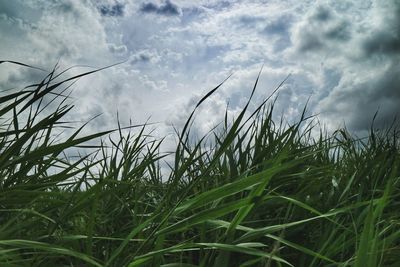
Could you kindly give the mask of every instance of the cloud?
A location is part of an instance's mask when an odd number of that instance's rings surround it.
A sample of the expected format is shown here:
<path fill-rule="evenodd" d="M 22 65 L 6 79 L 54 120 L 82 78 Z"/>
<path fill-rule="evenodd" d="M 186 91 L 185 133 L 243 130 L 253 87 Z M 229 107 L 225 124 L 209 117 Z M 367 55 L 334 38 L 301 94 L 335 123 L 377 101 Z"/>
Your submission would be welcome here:
<path fill-rule="evenodd" d="M 128 50 L 126 46 L 124 45 L 109 44 L 109 48 L 112 53 L 119 54 L 123 55 L 127 53 Z"/>
<path fill-rule="evenodd" d="M 291 16 L 287 15 L 283 15 L 274 20 L 270 22 L 265 26 L 264 31 L 267 34 L 275 34 L 279 35 L 280 34 L 287 33 L 289 29 L 292 22 L 291 20 L 292 20 Z"/>
<path fill-rule="evenodd" d="M 378 18 L 374 19 L 377 21 L 377 26 L 371 27 L 370 32 L 367 36 L 363 43 L 363 49 L 366 56 L 375 55 L 377 54 L 390 56 L 400 54 L 400 1 L 391 0 L 384 3 L 376 3 L 377 14 L 376 14 Z"/>
<path fill-rule="evenodd" d="M 310 112 L 321 113 L 321 120 L 333 128 L 344 121 L 355 130 L 367 128 L 375 112 L 379 108 L 379 122 L 388 121 L 399 112 L 396 106 L 398 85 L 400 55 L 398 1 L 361 0 L 323 1 L 272 0 L 224 1 L 205 0 L 191 1 L 183 0 L 163 1 L 94 0 L 80 1 L 15 0 L 11 1 L 0 1 L 0 31 L 4 37 L 0 43 L 0 57 L 20 61 L 50 69 L 59 58 L 65 67 L 80 64 L 99 67 L 126 60 L 126 63 L 80 80 L 73 95 L 77 98 L 77 117 L 90 117 L 94 113 L 103 113 L 103 120 L 94 129 L 111 126 L 118 108 L 121 119 L 128 121 L 131 116 L 139 123 L 144 122 L 151 114 L 153 120 L 162 122 L 176 118 L 175 124 L 190 111 L 190 101 L 210 90 L 230 74 L 235 73 L 221 89 L 197 117 L 199 123 L 205 123 L 198 131 L 204 133 L 211 125 L 219 122 L 228 100 L 230 104 L 228 111 L 233 113 L 244 105 L 261 65 L 265 65 L 254 101 L 258 101 L 273 90 L 288 74 L 293 73 L 282 89 L 276 107 L 277 114 L 287 114 L 289 120 L 298 116 L 307 100 L 312 95 L 309 105 Z M 2 88 L 8 88 L 25 77 L 36 80 L 38 74 L 29 74 L 19 68 L 0 68 L 0 81 Z M 169 19 L 156 19 L 142 14 L 158 15 Z M 160 134 L 167 132 L 169 127 L 161 126 Z M 78 72 L 83 69 L 73 69 L 71 73 Z"/>
<path fill-rule="evenodd" d="M 313 19 L 320 22 L 324 22 L 328 21 L 332 19 L 332 13 L 330 9 L 326 6 L 319 5 L 316 9 L 312 16 Z"/>
<path fill-rule="evenodd" d="M 383 2 L 374 0 L 369 11 L 364 13 L 365 18 L 358 26 L 353 26 L 353 33 L 350 38 L 344 38 L 341 34 L 333 34 L 333 42 L 343 41 L 336 49 L 330 44 L 323 44 L 318 52 L 328 54 L 328 49 L 335 50 L 334 56 L 327 58 L 324 68 L 330 68 L 338 72 L 337 81 L 315 107 L 321 114 L 321 118 L 332 129 L 344 124 L 352 131 L 362 132 L 370 127 L 375 113 L 379 112 L 373 125 L 378 128 L 384 128 L 391 124 L 396 117 L 400 118 L 400 47 L 400 5 L 398 1 L 391 0 Z M 329 36 L 325 35 L 324 41 L 329 42 Z M 344 26 L 349 29 L 351 25 Z"/>
<path fill-rule="evenodd" d="M 151 58 L 151 54 L 144 52 L 140 53 L 138 53 L 133 55 L 131 60 L 131 64 L 135 64 L 141 62 L 150 62 Z"/>
<path fill-rule="evenodd" d="M 292 44 L 290 37 L 290 29 L 293 23 L 293 19 L 291 15 L 285 13 L 284 15 L 277 17 L 267 23 L 267 24 L 261 32 L 261 34 L 265 34 L 266 38 L 274 40 L 274 52 L 278 52 L 283 50 L 291 46 Z"/>
<path fill-rule="evenodd" d="M 343 77 L 340 83 L 331 93 L 328 97 L 322 100 L 320 104 L 322 113 L 322 117 L 332 125 L 343 125 L 343 122 L 351 131 L 362 131 L 370 127 L 375 113 L 378 112 L 374 126 L 378 128 L 383 128 L 389 126 L 397 116 L 399 120 L 400 112 L 400 92 L 399 88 L 400 80 L 399 63 L 392 62 L 381 70 L 373 70 L 374 79 L 370 79 L 371 72 L 363 73 L 358 73 L 355 75 L 348 75 Z"/>
<path fill-rule="evenodd" d="M 49 71 L 60 59 L 60 70 L 80 64 L 98 67 L 102 67 L 116 63 L 130 56 L 132 47 L 128 47 L 123 42 L 121 35 L 115 27 L 115 21 L 104 19 L 99 12 L 97 5 L 87 1 L 42 2 L 38 0 L 30 6 L 28 1 L 10 1 L 10 12 L 0 17 L 0 29 L 7 34 L 7 40 L 0 42 L 0 59 L 10 59 L 45 68 Z M 78 108 L 73 110 L 70 118 L 75 121 L 77 117 L 84 121 L 99 113 L 103 113 L 101 123 L 93 122 L 91 129 L 95 131 L 106 128 L 115 127 L 113 118 L 119 108 L 127 115 L 122 117 L 126 121 L 134 114 L 138 122 L 144 122 L 151 114 L 151 108 L 141 107 L 139 113 L 130 107 L 143 105 L 138 103 L 147 103 L 156 102 L 154 94 L 148 93 L 155 88 L 165 90 L 165 80 L 159 79 L 154 83 L 152 79 L 157 75 L 150 75 L 145 71 L 132 70 L 132 66 L 126 63 L 83 78 L 73 86 L 74 90 L 72 96 Z M 12 66 L 1 66 L 0 71 L 0 88 L 20 88 L 31 83 L 40 81 L 45 73 Z M 73 68 L 63 76 L 67 77 L 89 70 L 85 68 Z M 18 16 L 23 17 L 27 25 L 32 25 L 32 27 L 21 27 Z M 3 23 L 2 17 L 7 18 L 7 22 Z M 15 8 L 19 8 L 19 12 L 13 12 Z M 24 16 L 25 13 L 33 16 Z"/>
<path fill-rule="evenodd" d="M 166 16 L 177 16 L 181 14 L 181 12 L 180 8 L 169 0 L 165 0 L 164 4 L 158 5 L 151 2 L 141 4 L 140 11 L 144 13 L 153 13 Z"/>
<path fill-rule="evenodd" d="M 307 15 L 303 21 L 297 24 L 293 31 L 293 37 L 296 48 L 300 53 L 309 52 L 321 51 L 321 50 L 334 48 L 344 44 L 352 39 L 351 24 L 345 16 L 340 16 L 335 12 L 334 8 L 324 5 L 318 5 L 312 12 Z"/>
<path fill-rule="evenodd" d="M 249 27 L 253 27 L 260 23 L 265 22 L 265 17 L 253 16 L 246 14 L 245 15 L 241 15 L 239 18 L 239 22 L 244 25 L 242 26 Z"/>
<path fill-rule="evenodd" d="M 124 11 L 125 5 L 124 5 L 120 3 L 116 3 L 113 5 L 103 5 L 99 7 L 99 9 L 100 13 L 104 16 L 119 17 L 124 15 Z"/>

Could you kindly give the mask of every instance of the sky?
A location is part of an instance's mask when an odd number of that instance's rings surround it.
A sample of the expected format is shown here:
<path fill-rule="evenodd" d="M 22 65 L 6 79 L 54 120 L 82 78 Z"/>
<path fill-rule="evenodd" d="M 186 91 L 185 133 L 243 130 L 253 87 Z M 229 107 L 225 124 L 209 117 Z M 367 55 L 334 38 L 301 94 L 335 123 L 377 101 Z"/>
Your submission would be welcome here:
<path fill-rule="evenodd" d="M 400 0 L 344 0 L 340 1 L 282 0 L 249 0 L 243 1 L 191 0 L 0 0 L 0 60 L 13 60 L 51 70 L 59 60 L 60 69 L 75 66 L 68 75 L 110 65 L 119 62 L 123 63 L 79 80 L 73 87 L 71 98 L 76 107 L 71 116 L 84 122 L 97 114 L 103 114 L 87 126 L 92 130 L 115 129 L 117 114 L 122 124 L 143 123 L 148 120 L 157 123 L 157 135 L 173 133 L 172 126 L 181 127 L 199 98 L 232 74 L 217 93 L 204 104 L 196 117 L 196 130 L 200 136 L 222 120 L 226 109 L 231 116 L 238 114 L 248 98 L 259 71 L 263 67 L 257 92 L 251 105 L 256 106 L 267 96 L 290 74 L 289 78 L 280 89 L 275 109 L 277 117 L 284 116 L 288 122 L 297 119 L 308 101 L 308 114 L 318 114 L 319 121 L 330 131 L 345 125 L 351 132 L 360 133 L 370 128 L 374 114 L 379 111 L 374 125 L 381 128 L 391 123 L 400 112 Z M 3 63 L 0 67 L 0 85 L 2 90 L 27 85 L 40 80 L 45 73 Z"/>

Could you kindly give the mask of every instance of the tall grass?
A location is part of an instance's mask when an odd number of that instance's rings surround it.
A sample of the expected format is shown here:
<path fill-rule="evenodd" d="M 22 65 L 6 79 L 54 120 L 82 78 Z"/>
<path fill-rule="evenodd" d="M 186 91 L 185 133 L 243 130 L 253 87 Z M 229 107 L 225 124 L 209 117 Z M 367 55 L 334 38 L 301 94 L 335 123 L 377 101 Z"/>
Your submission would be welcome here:
<path fill-rule="evenodd" d="M 400 223 L 399 168 L 400 153 L 397 128 L 379 132 L 372 129 L 368 138 L 358 139 L 342 128 L 330 135 L 321 131 L 319 137 L 315 138 L 315 122 L 303 114 L 297 123 L 288 125 L 272 121 L 273 104 L 266 99 L 253 113 L 248 110 L 251 97 L 239 115 L 231 122 L 226 116 L 223 125 L 195 143 L 191 137 L 190 130 L 198 105 L 206 105 L 206 101 L 222 84 L 210 91 L 198 104 L 177 136 L 178 141 L 169 177 L 159 170 L 164 156 L 158 152 L 161 142 L 148 137 L 144 124 L 81 136 L 82 127 L 70 132 L 66 138 L 59 138 L 56 133 L 69 125 L 62 120 L 72 108 L 68 103 L 64 90 L 68 83 L 93 72 L 88 72 L 61 81 L 55 69 L 40 82 L 17 92 L 3 92 L 0 103 L 0 266 L 221 266 L 400 266 Z M 77 159 L 68 157 L 67 150 L 83 148 L 90 151 Z M 112 133 L 119 138 L 106 138 Z M 250 93 L 253 97 L 257 81 Z"/>

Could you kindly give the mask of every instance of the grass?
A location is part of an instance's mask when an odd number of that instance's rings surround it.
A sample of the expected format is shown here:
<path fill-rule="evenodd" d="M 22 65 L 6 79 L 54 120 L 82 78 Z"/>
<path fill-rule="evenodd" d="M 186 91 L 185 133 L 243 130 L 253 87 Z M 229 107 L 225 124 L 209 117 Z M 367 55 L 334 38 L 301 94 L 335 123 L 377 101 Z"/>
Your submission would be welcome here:
<path fill-rule="evenodd" d="M 239 115 L 231 122 L 226 116 L 221 126 L 194 143 L 190 131 L 195 112 L 222 84 L 210 91 L 198 104 L 182 129 L 177 134 L 178 141 L 169 177 L 160 168 L 165 156 L 158 152 L 162 141 L 154 140 L 146 134 L 147 125 L 137 125 L 81 136 L 82 127 L 72 131 L 63 119 L 73 107 L 67 103 L 68 95 L 64 94 L 70 82 L 94 72 L 87 72 L 62 81 L 54 68 L 41 82 L 17 92 L 4 91 L 0 99 L 0 266 L 208 266 L 222 267 L 227 266 L 400 266 L 400 169 L 400 151 L 397 128 L 393 127 L 385 131 L 376 131 L 372 127 L 368 138 L 358 139 L 342 128 L 330 135 L 320 132 L 319 138 L 314 136 L 316 121 L 303 115 L 297 123 L 288 125 L 272 121 L 273 105 L 267 98 L 252 114 L 248 109 L 251 97 Z M 77 158 L 67 157 L 69 149 L 92 151 Z M 63 139 L 56 134 L 63 130 L 70 134 Z M 252 97 L 257 86 L 257 81 L 251 92 Z M 112 134 L 115 138 L 106 138 Z"/>

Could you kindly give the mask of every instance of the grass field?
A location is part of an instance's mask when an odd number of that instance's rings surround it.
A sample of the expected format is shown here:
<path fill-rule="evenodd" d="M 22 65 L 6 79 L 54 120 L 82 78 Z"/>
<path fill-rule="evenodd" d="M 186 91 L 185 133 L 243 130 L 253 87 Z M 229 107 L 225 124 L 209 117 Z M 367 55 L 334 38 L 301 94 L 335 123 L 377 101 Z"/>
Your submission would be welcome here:
<path fill-rule="evenodd" d="M 82 128 L 76 129 L 63 139 L 56 135 L 69 124 L 63 119 L 71 108 L 63 91 L 73 81 L 92 72 L 85 73 L 62 81 L 54 70 L 39 83 L 18 91 L 3 91 L 0 98 L 0 266 L 183 266 L 225 267 L 230 266 L 355 266 L 359 267 L 400 266 L 400 155 L 399 132 L 395 126 L 379 131 L 371 129 L 369 137 L 358 139 L 342 128 L 329 135 L 323 132 L 316 138 L 315 120 L 303 116 L 296 124 L 288 125 L 272 120 L 273 105 L 268 98 L 252 113 L 247 109 L 252 97 L 240 114 L 232 121 L 228 118 L 205 138 L 193 142 L 189 131 L 198 105 L 207 105 L 207 99 L 219 86 L 210 91 L 198 104 L 182 129 L 178 129 L 178 142 L 171 165 L 171 173 L 167 175 L 159 169 L 166 155 L 159 153 L 160 142 L 145 135 L 147 126 L 131 126 L 85 136 L 80 135 Z M 78 148 L 93 152 L 77 158 L 68 158 L 66 151 Z M 258 82 L 248 88 L 252 96 Z M 108 139 L 110 133 L 119 138 Z"/>

